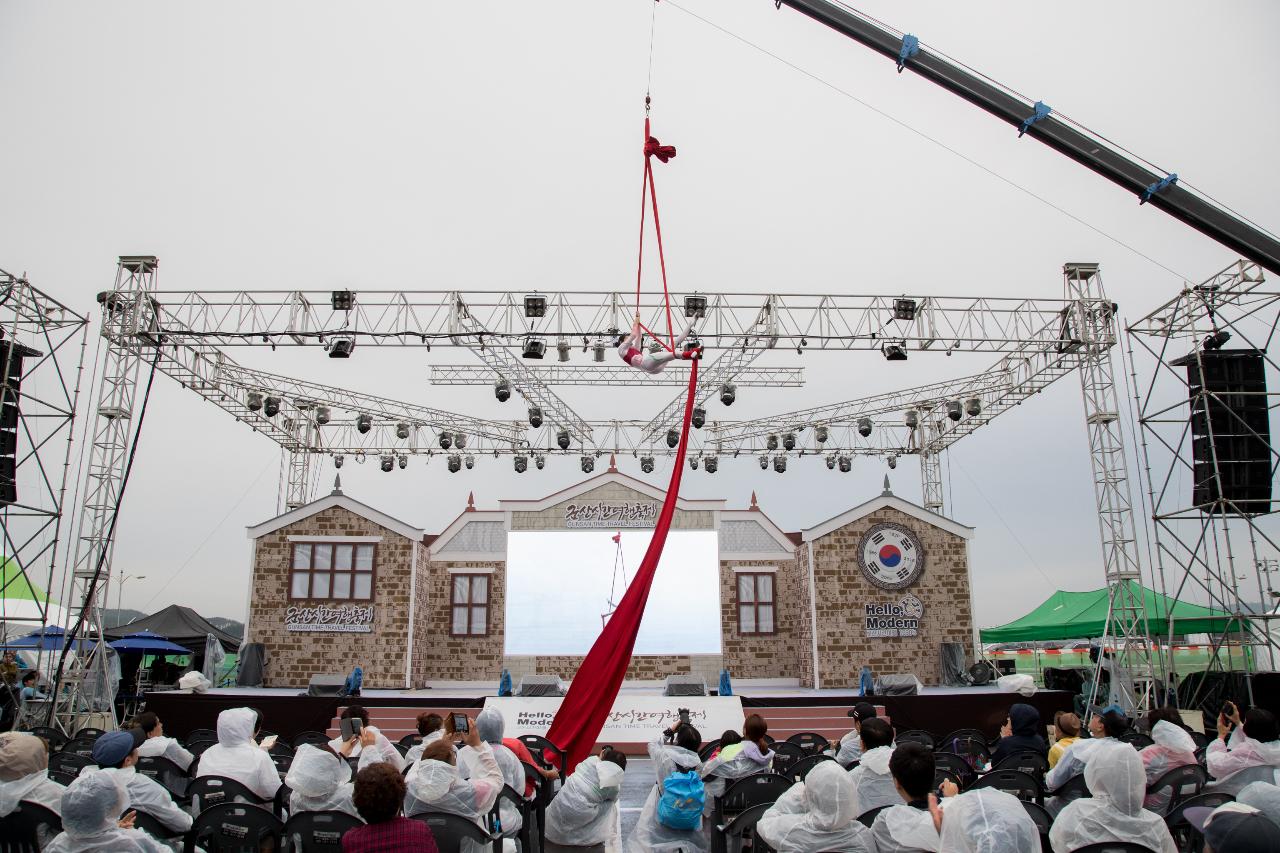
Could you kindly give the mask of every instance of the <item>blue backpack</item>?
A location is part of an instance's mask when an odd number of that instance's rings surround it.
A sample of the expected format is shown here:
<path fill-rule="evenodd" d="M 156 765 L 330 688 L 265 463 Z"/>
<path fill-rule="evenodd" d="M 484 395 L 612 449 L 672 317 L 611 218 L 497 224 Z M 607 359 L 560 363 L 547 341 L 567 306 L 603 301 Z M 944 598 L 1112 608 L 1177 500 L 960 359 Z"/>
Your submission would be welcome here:
<path fill-rule="evenodd" d="M 697 771 L 677 772 L 672 773 L 663 781 L 662 794 L 658 804 L 657 815 L 659 823 L 668 828 L 679 830 L 694 830 L 699 827 L 705 802 L 705 787 Z"/>

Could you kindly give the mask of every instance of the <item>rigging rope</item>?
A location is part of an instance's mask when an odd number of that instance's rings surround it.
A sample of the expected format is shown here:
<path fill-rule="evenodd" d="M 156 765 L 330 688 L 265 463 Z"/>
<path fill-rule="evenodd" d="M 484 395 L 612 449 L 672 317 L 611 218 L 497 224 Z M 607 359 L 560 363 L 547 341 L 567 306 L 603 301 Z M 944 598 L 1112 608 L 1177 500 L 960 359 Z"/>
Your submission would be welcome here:
<path fill-rule="evenodd" d="M 646 115 L 644 125 L 644 166 L 642 180 L 642 199 L 637 270 L 636 299 L 636 322 L 640 323 L 640 303 L 643 272 L 645 217 L 647 207 L 651 202 L 655 236 L 658 250 L 663 288 L 668 342 L 663 342 L 660 336 L 641 324 L 641 328 L 661 344 L 669 352 L 674 352 L 674 336 L 664 250 L 652 164 L 654 156 L 662 163 L 666 163 L 676 156 L 676 147 L 669 145 L 664 145 L 655 137 L 651 135 L 651 126 L 648 114 L 652 100 L 646 94 L 645 103 Z"/>

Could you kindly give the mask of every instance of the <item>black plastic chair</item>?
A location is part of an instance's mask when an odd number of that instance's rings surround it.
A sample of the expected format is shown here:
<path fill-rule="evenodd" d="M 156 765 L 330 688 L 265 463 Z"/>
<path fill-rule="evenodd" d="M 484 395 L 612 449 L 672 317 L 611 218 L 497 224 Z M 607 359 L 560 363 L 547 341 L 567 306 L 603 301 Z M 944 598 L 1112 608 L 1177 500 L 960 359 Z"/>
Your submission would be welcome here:
<path fill-rule="evenodd" d="M 399 741 L 392 744 L 403 759 L 411 747 Z"/>
<path fill-rule="evenodd" d="M 80 754 L 65 751 L 51 754 L 49 757 L 48 766 L 50 778 L 57 778 L 60 782 L 63 777 L 74 780 L 82 768 L 95 764 L 91 758 Z M 63 782 L 64 785 L 70 782 Z"/>
<path fill-rule="evenodd" d="M 873 825 L 876 817 L 881 812 L 893 806 L 889 805 L 884 805 L 868 810 L 857 817 L 858 821 L 869 828 Z"/>
<path fill-rule="evenodd" d="M 424 822 L 430 829 L 440 853 L 459 853 L 462 840 L 468 840 L 484 844 L 492 844 L 495 840 L 492 835 L 470 820 L 459 815 L 448 813 L 427 811 L 410 816 L 413 820 Z"/>
<path fill-rule="evenodd" d="M 29 731 L 30 734 L 43 738 L 49 745 L 49 751 L 52 752 L 60 751 L 70 739 L 66 734 L 59 730 L 48 726 L 34 726 Z"/>
<path fill-rule="evenodd" d="M 1022 800 L 1022 804 L 1028 815 L 1036 825 L 1041 839 L 1041 848 L 1044 853 L 1052 853 L 1052 848 L 1049 839 L 1053 818 L 1043 806 L 1034 802 Z"/>
<path fill-rule="evenodd" d="M 396 742 L 396 745 L 403 745 L 406 751 L 414 746 L 420 745 L 423 740 L 423 735 L 413 732 L 404 736 Z"/>
<path fill-rule="evenodd" d="M 214 729 L 204 728 L 198 728 L 190 731 L 182 740 L 183 744 L 189 748 L 190 742 L 196 740 L 209 739 L 217 742 L 217 733 Z"/>
<path fill-rule="evenodd" d="M 121 816 L 134 812 L 134 828 L 140 830 L 161 841 L 165 841 L 182 836 L 184 831 L 174 830 L 166 826 L 154 816 L 147 812 L 131 807 L 126 807 Z"/>
<path fill-rule="evenodd" d="M 1072 799 L 1092 796 L 1085 781 L 1084 773 L 1078 773 L 1056 789 L 1055 790 L 1046 792 L 1049 796 L 1058 797 L 1064 797 L 1068 799 Z"/>
<path fill-rule="evenodd" d="M 544 767 L 560 769 L 563 764 L 562 756 L 564 751 L 544 737 L 536 735 L 521 735 L 517 739 L 526 746 L 537 761 Z"/>
<path fill-rule="evenodd" d="M 938 749 L 945 748 L 952 740 L 960 738 L 971 738 L 979 740 L 985 745 L 989 747 L 990 743 L 986 736 L 981 730 L 974 728 L 961 728 L 952 731 L 945 735 L 939 743 Z"/>
<path fill-rule="evenodd" d="M 287 744 L 278 740 L 268 749 L 268 753 L 273 756 L 289 757 L 291 760 L 295 753 L 294 748 Z"/>
<path fill-rule="evenodd" d="M 284 825 L 275 815 L 262 806 L 243 803 L 224 803 L 204 809 L 195 819 L 192 828 L 185 836 L 184 853 L 193 853 L 197 845 L 207 853 L 259 853 L 265 842 L 270 841 L 276 850 L 282 849 Z"/>
<path fill-rule="evenodd" d="M 755 838 L 755 828 L 757 823 L 773 804 L 769 803 L 760 803 L 739 813 L 726 825 L 718 825 L 712 833 L 712 853 L 741 853 L 746 847 L 745 841 L 751 840 L 750 850 L 755 851 L 760 850 L 762 842 Z"/>
<path fill-rule="evenodd" d="M 518 792 L 509 785 L 504 785 L 487 817 L 491 833 L 497 836 L 504 836 L 508 830 L 501 823 L 500 807 L 504 800 L 511 803 L 521 815 L 521 826 L 515 837 L 520 840 L 520 850 L 532 850 L 532 839 L 531 826 L 532 820 L 530 803 Z"/>
<path fill-rule="evenodd" d="M 793 764 L 807 757 L 808 753 L 801 746 L 785 741 L 772 743 L 771 748 L 775 754 L 773 761 L 772 768 L 775 773 L 785 774 Z"/>
<path fill-rule="evenodd" d="M 95 738 L 85 738 L 77 736 L 71 739 L 65 744 L 60 752 L 73 754 L 82 756 L 87 758 L 91 757 L 92 749 Z"/>
<path fill-rule="evenodd" d="M 292 849 L 301 853 L 341 853 L 342 846 L 341 839 L 345 833 L 364 824 L 360 819 L 342 811 L 321 811 L 317 812 L 301 812 L 292 816 L 284 826 L 284 833 Z"/>
<path fill-rule="evenodd" d="M 957 774 L 952 770 L 939 766 L 935 767 L 934 788 L 939 788 L 944 781 L 949 781 L 955 784 L 959 788 L 963 789 L 963 783 Z"/>
<path fill-rule="evenodd" d="M 1049 770 L 1048 760 L 1045 755 L 1034 752 L 1020 752 L 1006 757 L 996 764 L 993 770 L 1019 770 L 1042 780 Z"/>
<path fill-rule="evenodd" d="M 1171 800 L 1163 813 L 1167 814 L 1180 804 L 1183 800 L 1201 793 L 1208 782 L 1208 773 L 1197 764 L 1175 767 L 1160 776 L 1147 787 L 1147 796 L 1149 797 L 1165 789 L 1171 789 Z"/>
<path fill-rule="evenodd" d="M 291 742 L 292 747 L 296 750 L 301 745 L 308 744 L 318 746 L 327 745 L 330 739 L 326 733 L 313 730 L 308 730 L 300 733 L 293 738 Z"/>
<path fill-rule="evenodd" d="M 829 746 L 829 742 L 823 735 L 813 732 L 799 732 L 787 738 L 786 742 L 800 747 L 808 755 L 813 755 L 826 750 Z"/>
<path fill-rule="evenodd" d="M 1201 732 L 1191 731 L 1188 732 L 1192 739 L 1197 750 L 1201 750 L 1207 748 L 1211 740 L 1207 735 Z"/>
<path fill-rule="evenodd" d="M 991 788 L 1011 794 L 1021 800 L 1027 800 L 1042 804 L 1044 800 L 1044 789 L 1040 780 L 1028 773 L 1018 770 L 992 770 L 978 778 L 967 790 L 971 791 L 986 788 Z"/>
<path fill-rule="evenodd" d="M 899 744 L 911 742 L 921 744 L 931 751 L 935 749 L 935 740 L 932 734 L 924 730 L 917 730 L 909 730 L 895 734 L 895 743 Z"/>
<path fill-rule="evenodd" d="M 545 837 L 545 811 L 554 795 L 552 781 L 543 776 L 535 766 L 522 762 L 524 768 L 526 780 L 526 788 L 529 782 L 534 785 L 534 793 L 530 808 L 531 818 L 537 818 L 538 835 L 541 840 Z"/>
<path fill-rule="evenodd" d="M 720 743 L 720 739 L 716 739 L 709 742 L 704 743 L 698 754 L 701 761 L 705 762 L 709 760 L 714 752 L 719 748 Z"/>
<path fill-rule="evenodd" d="M 0 853 L 40 853 L 40 826 L 46 826 L 45 838 L 51 838 L 62 831 L 61 821 L 57 814 L 38 804 L 20 801 L 18 809 L 6 816 L 0 818 Z"/>
<path fill-rule="evenodd" d="M 726 815 L 734 816 L 756 805 L 776 802 L 779 797 L 793 785 L 792 778 L 775 773 L 762 773 L 737 779 L 729 784 L 724 794 L 715 800 L 715 825 L 727 824 Z"/>
<path fill-rule="evenodd" d="M 91 727 L 84 727 L 76 731 L 74 735 L 75 738 L 83 738 L 95 739 L 105 733 L 107 732 L 101 728 Z"/>
<path fill-rule="evenodd" d="M 240 781 L 221 776 L 209 775 L 193 779 L 187 789 L 187 793 L 191 798 L 196 814 L 202 814 L 209 809 L 235 803 L 255 805 L 264 805 L 267 801 L 257 795 Z"/>
<path fill-rule="evenodd" d="M 1140 750 L 1154 743 L 1153 739 L 1148 735 L 1130 730 L 1118 738 L 1120 741 L 1128 743 L 1136 749 Z"/>
<path fill-rule="evenodd" d="M 796 781 L 803 781 L 810 771 L 817 765 L 826 761 L 834 761 L 832 757 L 822 753 L 808 756 L 792 764 L 787 770 L 786 774 Z"/>
<path fill-rule="evenodd" d="M 966 787 L 976 780 L 977 774 L 973 767 L 962 757 L 946 752 L 934 752 L 935 768 L 948 770 L 956 776 L 958 783 L 962 789 Z"/>
<path fill-rule="evenodd" d="M 971 766 L 990 765 L 990 749 L 985 739 L 979 732 L 956 735 L 950 735 L 936 751 L 956 755 L 968 761 Z"/>
<path fill-rule="evenodd" d="M 190 783 L 189 774 L 173 761 L 162 756 L 144 756 L 138 758 L 136 765 L 136 772 L 152 779 L 162 786 L 176 800 L 189 802 L 187 791 Z"/>
<path fill-rule="evenodd" d="M 1203 849 L 1203 836 L 1186 820 L 1185 813 L 1187 808 L 1203 807 L 1214 808 L 1234 800 L 1232 795 L 1219 792 L 1204 792 L 1183 800 L 1176 806 L 1171 808 L 1164 820 L 1179 850 L 1186 851 L 1198 851 Z"/>
<path fill-rule="evenodd" d="M 1074 849 L 1073 853 L 1159 853 L 1151 848 L 1140 844 L 1125 842 L 1103 842 Z"/>
<path fill-rule="evenodd" d="M 191 740 L 183 745 L 194 756 L 200 756 L 204 751 L 218 743 L 216 739 L 199 738 Z"/>

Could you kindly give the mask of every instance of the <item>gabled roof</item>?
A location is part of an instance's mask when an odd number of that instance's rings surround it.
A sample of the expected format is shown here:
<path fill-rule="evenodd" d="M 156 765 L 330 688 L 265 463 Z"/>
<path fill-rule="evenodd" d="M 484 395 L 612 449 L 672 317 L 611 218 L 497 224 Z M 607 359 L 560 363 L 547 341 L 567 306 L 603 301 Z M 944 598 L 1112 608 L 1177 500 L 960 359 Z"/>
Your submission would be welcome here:
<path fill-rule="evenodd" d="M 414 541 L 420 541 L 425 534 L 424 530 L 412 526 L 352 498 L 343 494 L 338 487 L 330 494 L 257 525 L 247 528 L 249 539 L 256 539 L 308 518 L 329 508 L 340 507 Z"/>
<path fill-rule="evenodd" d="M 974 528 L 962 525 L 952 520 L 896 496 L 886 488 L 885 492 L 878 496 L 802 532 L 802 540 L 807 542 L 815 540 L 881 509 L 888 508 L 899 511 L 924 523 L 941 529 L 967 540 L 973 538 Z"/>
<path fill-rule="evenodd" d="M 607 484 L 617 484 L 636 491 L 657 501 L 665 500 L 666 492 L 662 489 L 613 469 L 593 477 L 588 478 L 543 498 L 534 500 L 500 500 L 499 505 L 503 511 L 535 512 L 547 509 Z M 716 510 L 723 509 L 726 502 L 722 499 L 708 500 L 689 500 L 677 497 L 676 508 L 683 511 Z"/>

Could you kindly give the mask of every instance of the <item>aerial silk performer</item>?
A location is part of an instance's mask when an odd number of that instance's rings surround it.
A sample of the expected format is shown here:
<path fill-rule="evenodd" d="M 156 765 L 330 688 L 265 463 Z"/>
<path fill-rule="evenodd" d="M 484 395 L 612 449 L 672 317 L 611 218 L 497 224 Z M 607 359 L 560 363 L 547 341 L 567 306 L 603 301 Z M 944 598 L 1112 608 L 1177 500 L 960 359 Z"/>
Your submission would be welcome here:
<path fill-rule="evenodd" d="M 680 336 L 676 338 L 672 349 L 663 348 L 656 352 L 646 353 L 642 348 L 644 329 L 637 314 L 630 336 L 621 337 L 618 347 L 619 355 L 625 363 L 647 374 L 654 375 L 660 374 L 670 362 L 678 358 L 693 359 L 700 357 L 701 347 L 692 347 L 686 351 L 681 349 L 684 342 L 693 330 L 692 322 Z"/>

